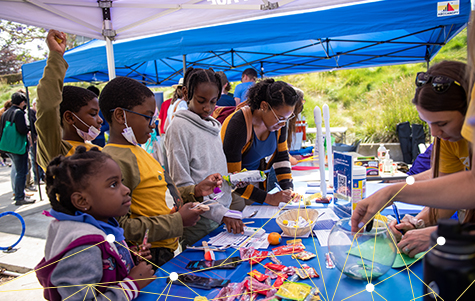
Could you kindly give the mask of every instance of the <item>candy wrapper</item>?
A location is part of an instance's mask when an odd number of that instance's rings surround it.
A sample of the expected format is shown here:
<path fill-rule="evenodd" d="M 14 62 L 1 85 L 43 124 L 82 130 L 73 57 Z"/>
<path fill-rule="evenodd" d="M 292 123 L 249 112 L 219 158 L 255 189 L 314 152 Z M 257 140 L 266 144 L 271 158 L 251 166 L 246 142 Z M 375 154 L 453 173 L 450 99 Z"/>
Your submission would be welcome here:
<path fill-rule="evenodd" d="M 276 294 L 276 296 L 287 299 L 294 300 L 303 301 L 309 294 L 312 289 L 312 287 L 308 285 L 303 283 L 290 282 L 286 282 L 281 286 Z"/>
<path fill-rule="evenodd" d="M 240 254 L 240 258 L 243 260 L 249 260 L 252 256 L 255 251 L 255 248 L 251 247 L 249 248 L 240 248 L 239 250 Z"/>
<path fill-rule="evenodd" d="M 282 271 L 286 268 L 286 266 L 277 264 L 270 263 L 266 263 L 264 266 L 268 269 L 272 270 L 273 271 L 281 272 Z"/>
<path fill-rule="evenodd" d="M 273 263 L 278 264 L 282 264 L 282 262 L 277 258 L 273 252 L 269 252 L 268 256 Z"/>
<path fill-rule="evenodd" d="M 275 255 L 279 256 L 280 255 L 286 255 L 295 253 L 299 253 L 305 250 L 305 246 L 301 243 L 296 243 L 298 244 L 286 245 L 275 248 L 272 249 L 272 251 Z"/>
<path fill-rule="evenodd" d="M 233 301 L 244 292 L 244 285 L 241 281 L 241 283 L 231 283 L 227 286 L 221 289 L 217 296 L 212 300 L 221 301 Z"/>
<path fill-rule="evenodd" d="M 256 270 L 254 270 L 248 273 L 248 275 L 252 277 L 261 282 L 265 281 L 265 280 L 270 277 L 267 275 L 265 275 L 260 272 Z"/>
<path fill-rule="evenodd" d="M 252 183 L 262 182 L 266 180 L 266 176 L 264 172 L 262 171 L 257 170 L 254 170 L 250 171 L 245 171 L 234 174 L 227 175 L 223 176 L 223 179 L 229 183 L 230 185 L 234 186 L 242 182 L 251 184 Z"/>
<path fill-rule="evenodd" d="M 252 264 L 257 264 L 262 261 L 266 258 L 269 252 L 267 251 L 260 251 L 254 250 L 254 251 L 249 261 Z"/>
<path fill-rule="evenodd" d="M 298 274 L 301 279 L 312 278 L 319 278 L 319 275 L 314 268 L 309 266 L 305 264 L 302 264 L 302 268 L 300 269 L 296 269 L 296 273 Z"/>
<path fill-rule="evenodd" d="M 279 276 L 273 271 L 268 269 L 266 269 L 265 274 L 266 275 L 270 277 L 269 279 L 275 279 Z"/>
<path fill-rule="evenodd" d="M 292 258 L 294 259 L 305 260 L 303 261 L 308 260 L 314 257 L 316 257 L 316 255 L 310 252 L 306 251 L 302 251 L 302 252 L 294 254 L 292 254 Z"/>
<path fill-rule="evenodd" d="M 287 267 L 282 271 L 289 276 L 291 276 L 295 274 L 296 272 L 296 268 L 292 266 L 288 266 L 290 267 Z"/>
<path fill-rule="evenodd" d="M 281 286 L 288 277 L 286 274 L 279 274 L 273 285 L 273 287 L 278 288 Z"/>
<path fill-rule="evenodd" d="M 326 268 L 329 269 L 334 269 L 335 267 L 333 260 L 331 258 L 330 253 L 325 253 Z"/>
<path fill-rule="evenodd" d="M 250 291 L 264 295 L 266 295 L 268 291 L 272 289 L 272 287 L 268 285 L 261 283 L 258 281 L 252 278 L 246 277 L 246 279 L 244 282 L 244 286 Z"/>

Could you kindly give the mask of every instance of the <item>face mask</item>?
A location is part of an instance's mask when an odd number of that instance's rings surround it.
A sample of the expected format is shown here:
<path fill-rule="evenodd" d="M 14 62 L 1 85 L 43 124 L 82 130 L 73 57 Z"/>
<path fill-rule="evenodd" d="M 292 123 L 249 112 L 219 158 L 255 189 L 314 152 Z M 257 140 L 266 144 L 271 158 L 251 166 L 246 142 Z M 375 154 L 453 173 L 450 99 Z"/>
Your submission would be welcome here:
<path fill-rule="evenodd" d="M 123 137 L 130 143 L 133 145 L 137 145 L 138 143 L 136 139 L 135 135 L 132 128 L 130 127 L 128 127 L 126 119 L 126 114 L 124 110 L 125 127 L 126 126 L 122 132 Z"/>
<path fill-rule="evenodd" d="M 83 139 L 87 141 L 91 141 L 95 139 L 101 132 L 97 128 L 93 126 L 89 126 L 88 132 L 85 132 L 81 130 L 78 128 L 73 124 L 73 127 L 75 127 L 79 136 Z M 73 113 L 72 113 L 75 117 L 85 125 L 88 126 L 85 122 L 81 120 L 78 116 Z"/>

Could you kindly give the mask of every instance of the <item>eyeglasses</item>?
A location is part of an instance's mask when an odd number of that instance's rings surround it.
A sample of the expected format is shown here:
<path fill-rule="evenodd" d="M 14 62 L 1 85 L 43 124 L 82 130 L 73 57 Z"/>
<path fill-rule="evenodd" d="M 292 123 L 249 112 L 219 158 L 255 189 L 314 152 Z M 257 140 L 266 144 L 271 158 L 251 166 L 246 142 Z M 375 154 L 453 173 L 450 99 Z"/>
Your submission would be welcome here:
<path fill-rule="evenodd" d="M 156 122 L 158 118 L 158 115 L 155 115 L 151 116 L 143 114 L 130 110 L 122 108 L 119 109 L 121 109 L 128 112 L 145 117 L 149 122 L 149 126 L 155 125 Z M 113 109 L 109 111 L 112 112 L 116 109 Z"/>
<path fill-rule="evenodd" d="M 434 76 L 424 72 L 418 72 L 416 78 L 415 83 L 417 87 L 421 87 L 426 84 L 430 82 L 431 82 L 433 90 L 437 93 L 443 93 L 447 91 L 451 85 L 453 83 L 454 83 L 459 86 L 462 86 L 458 82 L 448 77 L 444 76 Z"/>
<path fill-rule="evenodd" d="M 295 117 L 295 114 L 293 113 L 286 119 L 281 117 L 279 118 L 276 114 L 275 112 L 269 104 L 269 107 L 274 115 L 276 119 L 279 124 L 282 123 L 286 123 L 290 121 L 291 119 Z"/>

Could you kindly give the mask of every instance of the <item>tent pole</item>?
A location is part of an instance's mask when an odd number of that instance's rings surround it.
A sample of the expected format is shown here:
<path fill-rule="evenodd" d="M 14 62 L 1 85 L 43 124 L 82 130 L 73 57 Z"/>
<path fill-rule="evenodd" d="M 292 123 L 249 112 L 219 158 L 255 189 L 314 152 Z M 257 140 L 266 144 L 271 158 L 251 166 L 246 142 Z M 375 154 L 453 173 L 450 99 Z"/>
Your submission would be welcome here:
<path fill-rule="evenodd" d="M 29 144 L 30 148 L 36 147 L 37 144 L 33 142 L 32 130 L 35 125 L 32 122 L 32 118 L 30 112 L 30 101 L 28 88 L 29 87 L 25 86 L 27 101 L 27 110 L 28 118 L 30 129 Z M 36 157 L 33 163 L 36 165 L 31 167 L 35 169 L 36 169 L 36 175 L 38 176 L 35 183 L 37 185 L 40 199 L 41 202 L 42 200 L 42 195 L 41 191 L 38 164 L 36 164 Z M 37 156 L 36 155 L 37 151 L 35 150 L 34 149 L 33 155 Z M 28 160 L 30 160 L 29 155 L 28 156 Z M 28 150 L 29 154 L 30 150 Z"/>
<path fill-rule="evenodd" d="M 116 77 L 115 68 L 115 63 L 113 47 L 112 40 L 109 38 L 111 37 L 105 37 L 106 43 L 106 48 L 107 58 L 108 68 L 109 80 L 111 80 L 115 78 Z"/>
<path fill-rule="evenodd" d="M 183 77 L 185 75 L 186 69 L 186 55 L 183 55 Z"/>
<path fill-rule="evenodd" d="M 104 36 L 106 43 L 106 51 L 108 68 L 109 80 L 113 80 L 116 76 L 115 69 L 115 62 L 112 41 L 116 35 L 116 33 L 112 26 L 110 10 L 112 6 L 112 0 L 98 0 L 98 6 L 102 9 L 103 21 L 103 26 L 102 35 Z"/>

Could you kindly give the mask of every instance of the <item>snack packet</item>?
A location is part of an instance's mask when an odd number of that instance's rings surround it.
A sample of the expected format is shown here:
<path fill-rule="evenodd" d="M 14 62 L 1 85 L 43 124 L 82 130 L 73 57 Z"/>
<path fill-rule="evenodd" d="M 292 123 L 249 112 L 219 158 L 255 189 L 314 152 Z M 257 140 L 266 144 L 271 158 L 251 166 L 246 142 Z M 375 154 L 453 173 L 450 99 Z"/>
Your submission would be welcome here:
<path fill-rule="evenodd" d="M 269 252 L 267 251 L 262 251 L 254 250 L 254 251 L 252 255 L 249 259 L 250 264 L 257 264 L 262 261 L 266 258 Z"/>
<path fill-rule="evenodd" d="M 276 264 L 270 263 L 266 263 L 264 266 L 268 269 L 272 270 L 273 271 L 279 271 L 277 272 L 283 271 L 286 267 L 287 266 Z"/>
<path fill-rule="evenodd" d="M 310 252 L 306 251 L 302 251 L 302 252 L 290 255 L 294 259 L 305 260 L 303 261 L 308 260 L 314 257 L 316 257 L 316 255 Z"/>
<path fill-rule="evenodd" d="M 308 285 L 303 283 L 289 282 L 284 282 L 286 283 L 282 284 L 276 294 L 276 296 L 287 299 L 294 300 L 303 301 L 311 291 L 312 287 Z"/>
<path fill-rule="evenodd" d="M 265 274 L 265 275 L 269 276 L 269 279 L 276 279 L 278 276 L 275 272 L 269 269 L 266 269 Z"/>
<path fill-rule="evenodd" d="M 252 277 L 261 282 L 265 281 L 265 280 L 270 277 L 267 275 L 265 275 L 260 272 L 256 270 L 254 270 L 248 273 L 248 275 Z"/>
<path fill-rule="evenodd" d="M 221 289 L 217 296 L 212 300 L 223 301 L 233 301 L 235 300 L 237 296 L 241 295 L 244 289 L 244 285 L 241 281 L 241 283 L 231 283 L 227 286 Z"/>
<path fill-rule="evenodd" d="M 252 278 L 246 277 L 246 281 L 245 279 L 244 284 L 245 288 L 253 292 L 260 293 L 258 294 L 266 295 L 269 290 L 273 288 L 272 287 L 262 283 Z"/>
<path fill-rule="evenodd" d="M 284 283 L 285 279 L 289 278 L 288 277 L 287 274 L 279 274 L 273 285 L 273 287 L 278 288 Z"/>
<path fill-rule="evenodd" d="M 302 264 L 302 268 L 300 269 L 296 269 L 296 273 L 298 274 L 301 279 L 312 278 L 319 278 L 319 275 L 314 268 L 309 266 L 305 264 Z"/>
<path fill-rule="evenodd" d="M 301 243 L 296 243 L 298 244 L 286 245 L 271 249 L 275 255 L 286 255 L 295 253 L 299 253 L 305 250 L 305 246 Z"/>
<path fill-rule="evenodd" d="M 282 264 L 282 262 L 277 258 L 273 252 L 269 252 L 268 255 L 268 256 L 273 263 L 278 264 Z"/>
<path fill-rule="evenodd" d="M 240 254 L 240 258 L 243 260 L 249 260 L 252 256 L 255 250 L 255 248 L 251 247 L 247 248 L 240 248 L 239 250 Z"/>

